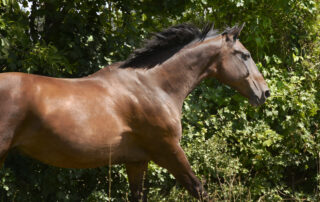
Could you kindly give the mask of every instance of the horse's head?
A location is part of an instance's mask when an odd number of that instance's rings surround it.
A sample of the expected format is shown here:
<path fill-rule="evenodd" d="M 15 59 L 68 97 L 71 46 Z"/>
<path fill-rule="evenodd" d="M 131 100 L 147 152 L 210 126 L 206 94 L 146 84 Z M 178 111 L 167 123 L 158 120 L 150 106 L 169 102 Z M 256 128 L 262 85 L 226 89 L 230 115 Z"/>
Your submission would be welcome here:
<path fill-rule="evenodd" d="M 257 68 L 256 64 L 251 57 L 250 53 L 241 43 L 238 39 L 238 37 L 244 25 L 240 26 L 241 27 L 236 26 L 224 32 L 221 36 L 222 41 L 219 56 L 219 62 L 214 66 L 213 76 L 223 83 L 226 84 L 240 92 L 244 96 L 249 99 L 250 105 L 257 106 L 263 104 L 270 95 L 269 89 L 262 75 Z"/>

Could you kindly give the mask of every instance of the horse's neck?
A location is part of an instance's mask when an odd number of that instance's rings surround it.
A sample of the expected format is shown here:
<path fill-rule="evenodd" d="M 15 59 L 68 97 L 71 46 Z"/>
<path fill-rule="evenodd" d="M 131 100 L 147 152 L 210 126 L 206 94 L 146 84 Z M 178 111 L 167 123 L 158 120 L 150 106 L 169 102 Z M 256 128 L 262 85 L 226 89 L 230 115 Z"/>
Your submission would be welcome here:
<path fill-rule="evenodd" d="M 208 76 L 207 68 L 214 62 L 213 59 L 218 54 L 218 50 L 212 50 L 213 47 L 208 45 L 201 45 L 191 48 L 187 48 L 183 49 L 173 56 L 168 60 L 162 64 L 156 67 L 151 71 L 155 80 L 159 81 L 160 87 L 176 100 L 177 103 L 181 108 L 184 100 L 187 96 L 202 80 Z"/>

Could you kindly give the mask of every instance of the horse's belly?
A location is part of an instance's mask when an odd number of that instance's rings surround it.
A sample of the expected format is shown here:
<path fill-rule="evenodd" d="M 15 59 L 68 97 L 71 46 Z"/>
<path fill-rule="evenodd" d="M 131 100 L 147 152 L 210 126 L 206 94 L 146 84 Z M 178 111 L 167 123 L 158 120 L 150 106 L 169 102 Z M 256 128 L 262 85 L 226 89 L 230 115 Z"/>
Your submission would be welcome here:
<path fill-rule="evenodd" d="M 58 167 L 71 168 L 91 168 L 110 164 L 116 164 L 143 161 L 148 160 L 148 156 L 136 143 L 131 133 L 123 133 L 104 135 L 94 134 L 68 134 L 66 133 L 56 134 L 44 129 L 36 133 L 30 134 L 25 133 L 20 135 L 21 136 L 20 141 L 16 143 L 18 148 L 24 153 L 44 163 Z"/>

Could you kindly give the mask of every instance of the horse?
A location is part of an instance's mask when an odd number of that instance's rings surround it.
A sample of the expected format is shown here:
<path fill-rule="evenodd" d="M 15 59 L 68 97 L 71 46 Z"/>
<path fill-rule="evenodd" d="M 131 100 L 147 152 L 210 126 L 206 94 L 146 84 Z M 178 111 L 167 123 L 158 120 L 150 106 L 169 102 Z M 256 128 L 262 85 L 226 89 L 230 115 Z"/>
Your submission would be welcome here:
<path fill-rule="evenodd" d="M 243 26 L 237 25 L 219 32 L 210 25 L 205 26 L 202 30 L 192 24 L 182 24 L 173 26 L 153 35 L 150 39 L 145 41 L 144 46 L 134 51 L 127 60 L 110 65 L 88 76 L 80 78 L 57 78 L 14 72 L 0 73 L 0 166 L 4 163 L 5 157 L 11 149 L 15 148 L 25 154 L 46 164 L 63 168 L 93 168 L 106 165 L 119 164 L 125 164 L 131 193 L 131 201 L 147 201 L 147 195 L 143 194 L 142 185 L 148 166 L 148 162 L 152 161 L 169 171 L 182 186 L 186 188 L 191 195 L 198 199 L 204 199 L 208 196 L 201 183 L 192 170 L 185 154 L 179 143 L 182 136 L 181 115 L 184 100 L 193 89 L 203 80 L 207 78 L 213 78 L 233 88 L 249 100 L 250 105 L 257 106 L 262 105 L 271 94 L 264 78 L 257 68 L 249 52 L 238 39 Z"/>

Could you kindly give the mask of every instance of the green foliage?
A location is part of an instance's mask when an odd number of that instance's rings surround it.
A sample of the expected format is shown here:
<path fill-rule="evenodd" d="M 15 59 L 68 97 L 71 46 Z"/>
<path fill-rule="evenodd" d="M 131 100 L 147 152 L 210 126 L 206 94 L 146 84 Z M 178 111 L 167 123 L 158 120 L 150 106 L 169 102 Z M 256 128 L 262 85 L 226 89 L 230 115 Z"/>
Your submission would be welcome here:
<path fill-rule="evenodd" d="M 248 101 L 229 88 L 211 80 L 203 82 L 187 99 L 183 108 L 183 132 L 182 145 L 194 170 L 200 178 L 204 180 L 211 198 L 218 201 L 266 201 L 297 200 L 318 201 L 320 189 L 320 134 L 319 130 L 320 110 L 320 27 L 319 2 L 310 0 L 263 1 L 247 0 L 234 0 L 220 1 L 216 0 L 186 1 L 171 0 L 157 1 L 131 1 L 127 0 L 109 1 L 84 1 L 2 0 L 0 4 L 0 71 L 18 71 L 62 77 L 76 77 L 89 74 L 110 63 L 122 60 L 152 32 L 158 31 L 173 24 L 190 21 L 200 25 L 207 21 L 214 21 L 217 28 L 223 29 L 226 25 L 247 22 L 240 39 L 251 53 L 270 88 L 272 95 L 262 107 L 256 108 L 249 106 Z M 73 170 L 53 168 L 21 156 L 13 152 L 7 159 L 4 169 L 0 170 L 0 201 L 127 201 L 129 192 L 125 171 L 122 166 L 112 166 L 110 173 L 107 167 L 84 170 Z M 148 173 L 150 190 L 148 198 L 152 201 L 189 201 L 193 200 L 171 175 L 154 164 L 150 164 Z"/>

